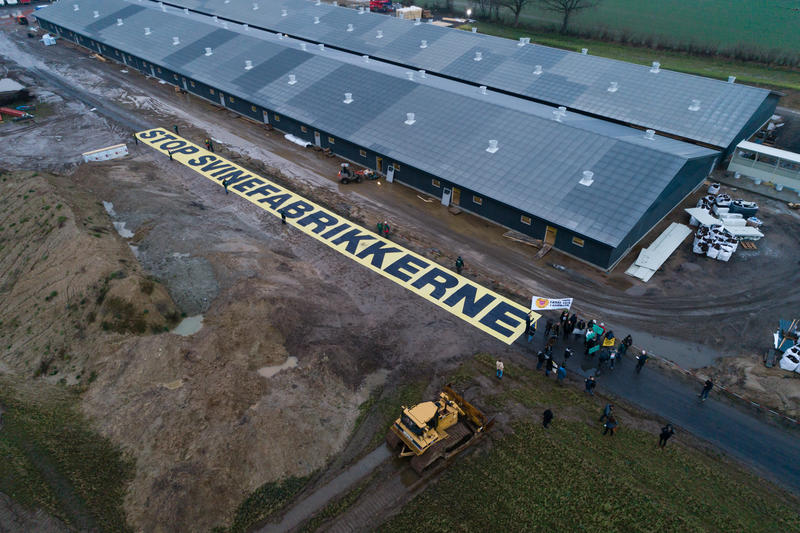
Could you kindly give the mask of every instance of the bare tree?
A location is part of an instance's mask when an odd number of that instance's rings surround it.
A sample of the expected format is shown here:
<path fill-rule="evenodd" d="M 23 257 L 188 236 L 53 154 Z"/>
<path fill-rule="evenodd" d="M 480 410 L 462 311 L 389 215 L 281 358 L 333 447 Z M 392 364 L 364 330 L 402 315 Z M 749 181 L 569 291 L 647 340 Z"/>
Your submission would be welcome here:
<path fill-rule="evenodd" d="M 544 9 L 561 13 L 562 17 L 562 24 L 560 30 L 562 34 L 566 33 L 569 21 L 571 15 L 585 9 L 595 7 L 599 4 L 601 0 L 536 0 L 541 4 Z"/>
<path fill-rule="evenodd" d="M 517 27 L 519 23 L 519 19 L 521 12 L 525 6 L 529 4 L 532 0 L 498 0 L 499 3 L 504 7 L 508 8 L 514 15 L 514 27 Z"/>

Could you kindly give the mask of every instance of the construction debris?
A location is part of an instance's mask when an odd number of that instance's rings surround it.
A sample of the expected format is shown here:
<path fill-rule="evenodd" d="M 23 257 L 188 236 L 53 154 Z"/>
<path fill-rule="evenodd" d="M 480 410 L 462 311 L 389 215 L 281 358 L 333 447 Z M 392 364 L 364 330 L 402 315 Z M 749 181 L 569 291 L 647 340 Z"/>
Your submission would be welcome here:
<path fill-rule="evenodd" d="M 630 268 L 625 273 L 646 282 L 648 281 L 692 231 L 689 227 L 676 223 L 672 223 L 649 247 L 641 250 L 639 256 Z"/>

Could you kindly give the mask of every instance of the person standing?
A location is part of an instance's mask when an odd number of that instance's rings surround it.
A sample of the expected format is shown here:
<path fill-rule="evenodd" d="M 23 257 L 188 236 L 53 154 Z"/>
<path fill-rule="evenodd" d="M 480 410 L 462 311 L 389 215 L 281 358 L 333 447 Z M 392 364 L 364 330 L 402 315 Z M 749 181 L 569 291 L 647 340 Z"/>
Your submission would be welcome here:
<path fill-rule="evenodd" d="M 226 179 L 225 178 L 222 182 L 226 196 L 228 193 L 228 180 Z"/>
<path fill-rule="evenodd" d="M 646 362 L 649 357 L 646 350 L 642 350 L 641 354 L 635 359 L 637 359 L 636 372 L 638 374 L 644 366 Z"/>
<path fill-rule="evenodd" d="M 614 350 L 612 350 L 609 356 L 610 369 L 613 371 L 615 367 L 615 363 L 617 358 L 617 352 Z"/>
<path fill-rule="evenodd" d="M 664 448 L 668 440 L 675 432 L 671 424 L 668 424 L 661 429 L 659 444 L 659 448 Z"/>
<path fill-rule="evenodd" d="M 707 379 L 705 382 L 704 386 L 700 393 L 699 397 L 701 401 L 705 401 L 708 397 L 709 394 L 713 387 L 713 383 L 711 379 Z"/>
<path fill-rule="evenodd" d="M 560 316 L 559 320 L 562 330 L 566 324 L 569 319 L 569 314 L 568 310 L 563 310 Z"/>
<path fill-rule="evenodd" d="M 557 339 L 559 335 L 560 329 L 560 323 L 554 323 L 552 327 L 551 333 L 551 337 Z"/>
<path fill-rule="evenodd" d="M 632 339 L 631 335 L 627 335 L 623 340 L 619 348 L 620 354 L 621 355 L 622 355 L 626 354 L 628 349 L 632 346 Z"/>
<path fill-rule="evenodd" d="M 178 125 L 173 125 L 173 129 L 176 135 L 179 135 L 179 129 Z"/>
<path fill-rule="evenodd" d="M 548 338 L 553 326 L 553 320 L 549 318 L 548 317 L 546 324 L 544 334 L 545 339 L 547 339 Z"/>
<path fill-rule="evenodd" d="M 528 329 L 528 342 L 531 342 L 535 335 L 537 328 L 536 321 L 532 322 L 529 328 Z"/>
<path fill-rule="evenodd" d="M 565 348 L 564 354 L 563 365 L 566 366 L 568 359 L 573 355 L 573 351 L 569 348 Z"/>
<path fill-rule="evenodd" d="M 496 374 L 498 379 L 502 379 L 504 370 L 504 365 L 500 360 L 496 360 Z"/>
<path fill-rule="evenodd" d="M 381 237 L 383 234 L 383 222 L 379 221 L 376 226 L 377 232 Z"/>
<path fill-rule="evenodd" d="M 548 428 L 549 424 L 550 424 L 554 417 L 553 413 L 550 409 L 546 409 L 543 413 L 543 418 L 542 423 L 544 428 Z"/>
<path fill-rule="evenodd" d="M 575 336 L 575 340 L 578 340 L 583 334 L 584 336 L 586 326 L 585 322 L 581 319 L 577 320 L 575 328 L 573 331 Z"/>
<path fill-rule="evenodd" d="M 545 372 L 545 376 L 548 377 L 551 371 L 553 362 L 552 357 L 552 351 L 546 351 L 545 354 L 544 368 Z"/>
<path fill-rule="evenodd" d="M 537 354 L 537 359 L 538 361 L 536 369 L 541 370 L 545 361 L 546 358 L 544 352 L 540 350 Z"/>
<path fill-rule="evenodd" d="M 382 235 L 383 237 L 388 239 L 390 232 L 390 224 L 389 226 L 388 221 L 385 220 L 383 221 L 382 230 Z M 461 261 L 461 264 L 463 268 L 463 261 Z M 460 260 L 460 255 L 459 258 Z M 460 274 L 460 269 L 459 272 Z"/>
<path fill-rule="evenodd" d="M 213 153 L 214 152 L 212 140 L 208 138 L 206 138 L 204 142 L 205 145 L 207 150 Z"/>
<path fill-rule="evenodd" d="M 606 404 L 604 408 L 600 418 L 599 419 L 601 422 L 605 420 L 607 420 L 612 416 L 614 407 L 613 404 L 608 403 L 610 404 Z"/>
<path fill-rule="evenodd" d="M 455 263 L 455 267 L 456 269 L 458 274 L 461 274 L 462 271 L 464 266 L 464 262 L 461 256 L 459 255 L 456 260 Z"/>
<path fill-rule="evenodd" d="M 565 379 L 567 374 L 566 369 L 564 365 L 564 363 L 563 363 L 558 366 L 556 373 L 558 383 L 563 386 L 564 379 Z"/>
<path fill-rule="evenodd" d="M 595 387 L 596 387 L 596 381 L 594 377 L 595 376 L 591 376 L 585 380 L 585 392 L 586 392 L 593 396 Z"/>
<path fill-rule="evenodd" d="M 618 424 L 614 416 L 610 415 L 604 425 L 603 435 L 609 434 L 609 436 L 613 437 Z"/>

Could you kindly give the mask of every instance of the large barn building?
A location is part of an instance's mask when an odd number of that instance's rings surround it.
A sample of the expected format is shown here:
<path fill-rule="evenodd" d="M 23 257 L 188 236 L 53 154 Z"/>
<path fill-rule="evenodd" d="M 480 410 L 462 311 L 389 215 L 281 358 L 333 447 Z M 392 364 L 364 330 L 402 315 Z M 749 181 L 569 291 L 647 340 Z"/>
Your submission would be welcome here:
<path fill-rule="evenodd" d="M 377 14 L 310 0 L 165 0 L 166 4 L 240 23 L 358 54 L 363 54 L 412 69 L 424 69 L 431 73 L 553 106 L 566 106 L 569 110 L 666 135 L 730 153 L 739 141 L 748 138 L 764 124 L 773 113 L 780 95 L 764 89 L 666 70 L 655 65 L 645 66 L 579 53 Z"/>
<path fill-rule="evenodd" d="M 422 74 L 397 65 L 247 27 L 146 2 L 119 0 L 77 0 L 60 2 L 37 12 L 40 25 L 50 32 L 226 108 L 316 144 L 354 162 L 392 174 L 395 181 L 455 203 L 467 211 L 552 244 L 555 248 L 604 269 L 610 268 L 669 211 L 703 181 L 722 152 L 554 107 L 434 75 Z"/>

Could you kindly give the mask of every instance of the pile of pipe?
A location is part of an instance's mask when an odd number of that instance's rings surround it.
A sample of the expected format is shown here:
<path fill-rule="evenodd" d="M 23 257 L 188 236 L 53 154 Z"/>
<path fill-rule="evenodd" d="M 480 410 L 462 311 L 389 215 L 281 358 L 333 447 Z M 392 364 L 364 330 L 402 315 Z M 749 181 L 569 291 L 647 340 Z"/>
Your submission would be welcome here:
<path fill-rule="evenodd" d="M 722 225 L 715 225 L 711 226 L 700 226 L 694 235 L 693 252 L 697 254 L 703 254 L 710 258 L 727 262 L 738 247 L 738 241 L 729 234 Z"/>

